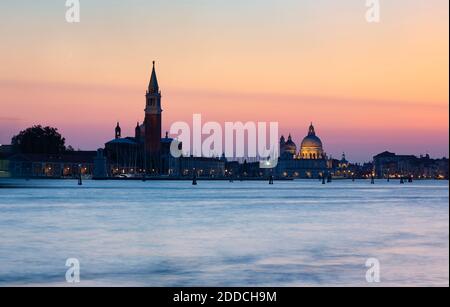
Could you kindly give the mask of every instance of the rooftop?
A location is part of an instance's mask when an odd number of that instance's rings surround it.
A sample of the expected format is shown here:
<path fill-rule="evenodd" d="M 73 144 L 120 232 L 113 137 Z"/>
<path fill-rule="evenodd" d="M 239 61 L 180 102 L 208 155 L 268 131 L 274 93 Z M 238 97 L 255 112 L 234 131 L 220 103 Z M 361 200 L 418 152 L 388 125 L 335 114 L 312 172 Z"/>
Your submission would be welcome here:
<path fill-rule="evenodd" d="M 63 163 L 93 163 L 95 156 L 96 158 L 97 152 L 95 151 L 76 151 L 72 152 L 69 152 L 61 154 L 17 154 L 10 157 L 10 160 L 14 161 L 35 162 Z"/>

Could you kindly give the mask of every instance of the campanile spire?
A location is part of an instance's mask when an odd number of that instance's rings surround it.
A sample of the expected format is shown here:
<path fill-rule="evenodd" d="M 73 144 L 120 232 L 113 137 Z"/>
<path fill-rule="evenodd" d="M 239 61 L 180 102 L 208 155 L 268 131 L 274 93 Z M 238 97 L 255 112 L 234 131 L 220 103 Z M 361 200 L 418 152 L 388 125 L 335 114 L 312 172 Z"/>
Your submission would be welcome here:
<path fill-rule="evenodd" d="M 148 93 L 155 94 L 159 93 L 159 87 L 156 72 L 155 65 L 155 61 L 152 61 L 153 64 L 151 76 L 148 88 Z"/>
<path fill-rule="evenodd" d="M 148 158 L 148 166 L 151 169 L 159 170 L 160 168 L 161 141 L 162 119 L 161 96 L 157 79 L 155 65 L 155 61 L 153 61 L 153 65 L 152 72 L 147 92 L 146 93 L 146 102 L 144 126 L 145 126 L 145 135 L 144 139 L 145 145 L 145 151 Z"/>

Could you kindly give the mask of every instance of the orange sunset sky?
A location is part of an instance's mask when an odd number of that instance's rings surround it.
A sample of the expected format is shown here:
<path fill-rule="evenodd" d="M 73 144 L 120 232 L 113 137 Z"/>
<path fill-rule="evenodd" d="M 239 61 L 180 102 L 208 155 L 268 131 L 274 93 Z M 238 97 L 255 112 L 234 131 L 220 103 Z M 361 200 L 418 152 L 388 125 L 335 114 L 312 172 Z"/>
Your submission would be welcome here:
<path fill-rule="evenodd" d="M 150 76 L 152 60 L 156 60 L 158 77 L 163 96 L 163 129 L 168 130 L 172 122 L 183 120 L 191 122 L 193 113 L 201 113 L 205 121 L 279 121 L 282 134 L 291 133 L 297 144 L 306 135 L 309 122 L 313 122 L 327 152 L 337 158 L 344 150 L 350 160 L 361 162 L 384 150 L 418 155 L 428 153 L 435 157 L 448 156 L 449 120 L 449 81 L 448 0 L 381 0 L 381 23 L 367 24 L 365 0 L 267 0 L 115 1 L 99 0 L 81 1 L 81 23 L 71 25 L 65 21 L 65 1 L 1 1 L 0 7 L 0 144 L 8 143 L 14 134 L 33 124 L 56 126 L 74 148 L 97 149 L 113 137 L 116 122 L 120 121 L 124 135 L 132 135 L 137 121 L 143 121 L 146 88 Z"/>

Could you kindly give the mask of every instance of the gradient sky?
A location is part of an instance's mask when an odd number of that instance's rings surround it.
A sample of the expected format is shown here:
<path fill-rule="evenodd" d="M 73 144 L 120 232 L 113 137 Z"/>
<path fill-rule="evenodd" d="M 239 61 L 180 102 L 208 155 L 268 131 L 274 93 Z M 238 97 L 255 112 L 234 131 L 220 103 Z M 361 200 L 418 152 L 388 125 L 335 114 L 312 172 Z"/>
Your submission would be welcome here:
<path fill-rule="evenodd" d="M 204 120 L 224 121 L 280 121 L 281 134 L 291 133 L 298 144 L 306 134 L 309 123 L 313 121 L 328 153 L 338 158 L 344 150 L 351 161 L 369 161 L 374 154 L 387 150 L 399 153 L 430 154 L 435 157 L 448 156 L 449 120 L 449 81 L 448 0 L 381 0 L 381 24 L 368 24 L 365 19 L 365 0 L 184 0 L 108 0 L 81 0 L 81 24 L 66 24 L 64 0 L 28 1 L 0 1 L 0 143 L 9 143 L 11 136 L 31 124 L 56 125 L 74 148 L 96 149 L 113 137 L 116 121 L 120 121 L 124 134 L 132 135 L 137 121 L 143 121 L 144 96 L 150 73 L 152 60 L 156 60 L 158 76 L 163 95 L 163 129 L 167 131 L 173 121 L 192 121 L 192 113 L 202 113 Z"/>

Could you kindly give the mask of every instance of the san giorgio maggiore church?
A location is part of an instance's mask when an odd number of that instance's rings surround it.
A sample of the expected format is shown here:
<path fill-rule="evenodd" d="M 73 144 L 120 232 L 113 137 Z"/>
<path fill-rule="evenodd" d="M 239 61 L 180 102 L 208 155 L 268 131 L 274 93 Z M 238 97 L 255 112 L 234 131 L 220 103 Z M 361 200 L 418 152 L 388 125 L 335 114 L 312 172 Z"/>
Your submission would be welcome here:
<path fill-rule="evenodd" d="M 119 122 L 115 128 L 115 138 L 105 144 L 104 155 L 106 159 L 106 176 L 129 176 L 142 174 L 179 177 L 191 176 L 195 173 L 200 177 L 238 177 L 242 176 L 255 177 L 265 176 L 271 174 L 280 177 L 307 178 L 318 178 L 327 172 L 330 167 L 330 161 L 324 151 L 321 140 L 316 134 L 313 124 L 309 127 L 308 135 L 302 140 L 299 150 L 289 134 L 287 141 L 283 135 L 280 140 L 280 154 L 279 163 L 274 170 L 260 169 L 259 162 L 247 163 L 239 163 L 235 161 L 228 161 L 224 156 L 215 158 L 197 157 L 186 157 L 174 158 L 170 153 L 170 147 L 173 140 L 166 134 L 162 139 L 162 114 L 161 93 L 158 82 L 155 67 L 154 63 L 148 88 L 145 95 L 146 99 L 145 116 L 143 123 L 137 123 L 135 129 L 135 135 L 131 137 L 123 137 Z"/>

